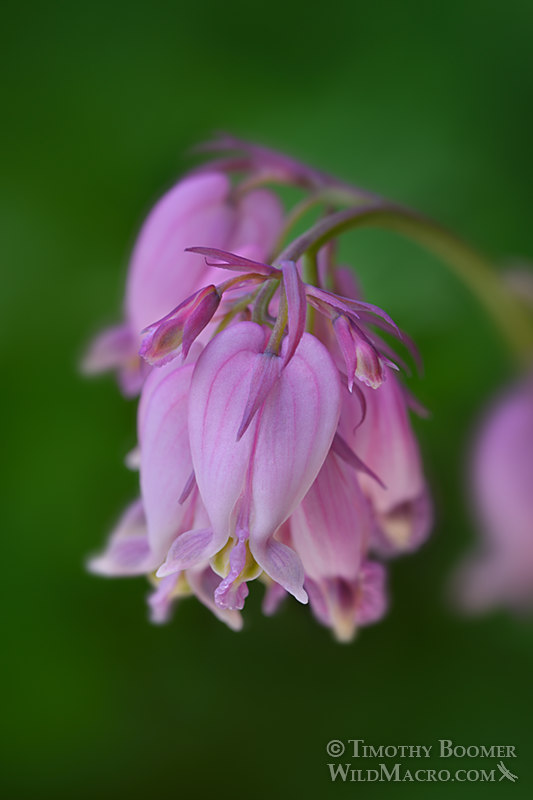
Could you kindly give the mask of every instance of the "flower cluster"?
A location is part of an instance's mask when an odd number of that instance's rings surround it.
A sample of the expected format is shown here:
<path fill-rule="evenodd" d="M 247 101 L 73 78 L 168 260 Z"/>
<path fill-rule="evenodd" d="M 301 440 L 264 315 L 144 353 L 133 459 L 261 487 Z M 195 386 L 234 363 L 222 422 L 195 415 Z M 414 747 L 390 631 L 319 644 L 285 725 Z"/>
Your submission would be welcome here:
<path fill-rule="evenodd" d="M 133 253 L 126 289 L 124 324 L 98 336 L 84 363 L 90 373 L 114 367 L 125 394 L 140 393 L 137 423 L 140 497 L 126 510 L 102 554 L 90 560 L 90 570 L 107 576 L 147 574 L 154 587 L 148 602 L 154 622 L 165 621 L 176 598 L 192 593 L 232 628 L 239 629 L 250 582 L 258 578 L 266 585 L 263 612 L 272 614 L 287 594 L 310 605 L 316 617 L 342 641 L 351 640 L 358 628 L 381 619 L 387 607 L 386 562 L 390 557 L 416 549 L 428 536 L 433 514 L 417 443 L 409 421 L 409 407 L 415 404 L 397 375 L 402 362 L 390 347 L 391 336 L 416 355 L 413 345 L 385 312 L 363 300 L 351 271 L 336 264 L 334 240 L 317 237 L 313 247 L 305 236 L 282 249 L 292 224 L 325 187 L 348 192 L 340 183 L 274 152 L 225 137 L 213 145 L 223 155 L 181 181 L 159 201 L 144 224 Z M 299 207 L 286 212 L 269 184 L 291 183 L 306 193 Z"/>

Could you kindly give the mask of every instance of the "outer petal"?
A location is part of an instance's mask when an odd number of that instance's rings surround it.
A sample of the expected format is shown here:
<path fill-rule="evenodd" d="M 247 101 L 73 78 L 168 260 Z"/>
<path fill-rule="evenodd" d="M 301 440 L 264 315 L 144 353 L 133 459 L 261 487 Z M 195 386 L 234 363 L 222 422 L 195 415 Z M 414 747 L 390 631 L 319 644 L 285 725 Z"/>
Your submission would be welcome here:
<path fill-rule="evenodd" d="M 234 229 L 236 212 L 226 202 L 230 189 L 230 182 L 226 176 L 214 173 L 192 177 L 180 182 L 157 203 L 144 224 L 134 249 L 128 277 L 126 300 L 127 314 L 135 334 L 162 317 L 200 286 L 210 282 L 205 265 L 194 254 L 184 252 L 186 247 L 199 243 L 212 246 L 225 246 Z"/>
<path fill-rule="evenodd" d="M 102 331 L 91 343 L 81 365 L 82 372 L 86 375 L 94 375 L 111 370 L 117 370 L 119 383 L 124 395 L 128 397 L 137 395 L 148 373 L 149 367 L 138 357 L 138 339 L 133 334 L 128 324 L 123 324 Z"/>
<path fill-rule="evenodd" d="M 228 250 L 245 251 L 247 255 L 262 259 L 269 255 L 282 223 L 282 209 L 276 196 L 267 190 L 254 191 L 234 202 L 229 201 L 231 184 L 227 176 L 216 172 L 192 176 L 180 182 L 157 203 L 144 224 L 134 249 L 128 279 L 126 303 L 127 314 L 135 334 L 162 317 L 201 286 L 220 280 L 220 270 L 206 267 L 205 263 L 192 252 L 185 252 L 187 248 L 198 245 Z"/>
<path fill-rule="evenodd" d="M 235 506 L 243 490 L 252 449 L 255 421 L 238 442 L 237 435 L 250 392 L 250 385 L 256 359 L 265 347 L 266 331 L 257 324 L 245 322 L 231 326 L 213 339 L 198 359 L 192 382 L 189 409 L 189 433 L 192 456 L 198 487 L 213 528 L 212 556 L 222 548 L 234 531 L 237 511 Z"/>
<path fill-rule="evenodd" d="M 356 578 L 374 526 L 374 522 L 369 504 L 360 487 L 354 469 L 343 462 L 340 458 L 330 451 L 313 485 L 290 519 L 291 541 L 302 561 L 307 576 L 316 581 L 336 577 L 352 580 Z"/>
<path fill-rule="evenodd" d="M 305 333 L 291 361 L 286 367 L 266 400 L 256 425 L 253 461 L 252 492 L 253 540 L 257 541 L 271 535 L 288 517 L 307 493 L 325 460 L 336 430 L 340 411 L 340 385 L 338 373 L 325 347 L 311 334 Z M 285 340 L 282 356 L 287 345 Z"/>
<path fill-rule="evenodd" d="M 283 224 L 283 209 L 277 195 L 267 190 L 262 189 L 249 192 L 242 197 L 239 203 L 239 214 L 236 226 L 232 234 L 229 249 L 260 261 L 266 258 L 271 254 Z"/>
<path fill-rule="evenodd" d="M 360 406 L 348 397 L 344 402 L 340 429 L 343 436 L 362 460 L 380 479 L 385 486 L 381 486 L 369 476 L 360 474 L 361 486 L 371 501 L 377 514 L 383 535 L 378 547 L 390 554 L 412 550 L 419 546 L 428 535 L 432 522 L 432 507 L 423 473 L 418 445 L 410 424 L 405 398 L 400 384 L 391 370 L 387 370 L 387 378 L 378 389 L 362 388 L 366 403 L 366 413 L 364 421 L 357 427 L 360 417 Z"/>
<path fill-rule="evenodd" d="M 293 358 L 274 385 L 245 434 L 236 442 L 236 436 L 248 398 L 255 363 L 265 346 L 265 331 L 254 323 L 243 322 L 229 328 L 214 339 L 199 359 L 192 382 L 189 418 L 190 441 L 197 482 L 213 528 L 212 554 L 220 550 L 234 533 L 238 514 L 241 525 L 247 524 L 252 555 L 271 577 L 304 601 L 302 566 L 292 550 L 272 538 L 276 530 L 290 515 L 309 489 L 327 454 L 338 422 L 340 393 L 338 373 L 323 345 L 311 335 L 305 333 Z M 244 504 L 246 520 L 242 521 Z"/>
<path fill-rule="evenodd" d="M 141 500 L 137 500 L 126 509 L 110 537 L 106 550 L 100 555 L 92 558 L 88 564 L 88 569 L 92 572 L 105 576 L 113 577 L 142 575 L 153 570 L 157 565 L 157 560 L 151 550 L 148 540 L 145 516 Z"/>
<path fill-rule="evenodd" d="M 151 373 L 143 390 L 138 417 L 138 428 L 141 451 L 140 481 L 148 528 L 148 536 L 153 552 L 159 559 L 159 564 L 163 560 L 174 537 L 193 524 L 194 496 L 190 496 L 182 505 L 179 500 L 192 472 L 192 461 L 189 447 L 187 423 L 188 399 L 193 365 L 181 366 L 169 365 Z"/>

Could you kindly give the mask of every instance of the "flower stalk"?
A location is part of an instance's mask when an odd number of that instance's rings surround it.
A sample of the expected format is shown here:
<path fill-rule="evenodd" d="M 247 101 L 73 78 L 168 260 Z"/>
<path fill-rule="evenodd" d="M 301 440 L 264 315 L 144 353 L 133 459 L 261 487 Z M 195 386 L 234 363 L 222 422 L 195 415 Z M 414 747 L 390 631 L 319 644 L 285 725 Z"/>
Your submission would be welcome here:
<path fill-rule="evenodd" d="M 296 239 L 282 251 L 277 260 L 288 259 L 297 260 L 305 255 L 314 256 L 327 243 L 347 231 L 364 227 L 377 227 L 396 232 L 418 243 L 437 256 L 454 271 L 461 280 L 475 295 L 497 325 L 513 353 L 520 362 L 529 363 L 533 346 L 533 323 L 522 306 L 509 291 L 489 260 L 446 229 L 429 219 L 408 209 L 386 202 L 380 202 L 370 205 L 353 207 L 333 213 L 320 220 L 310 229 Z"/>

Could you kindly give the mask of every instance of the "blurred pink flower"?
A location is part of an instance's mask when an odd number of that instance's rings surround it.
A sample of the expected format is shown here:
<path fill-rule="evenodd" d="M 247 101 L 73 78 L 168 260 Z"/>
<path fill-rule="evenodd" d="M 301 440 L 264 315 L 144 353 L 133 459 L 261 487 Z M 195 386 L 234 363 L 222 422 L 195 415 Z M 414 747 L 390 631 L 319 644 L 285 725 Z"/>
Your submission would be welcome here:
<path fill-rule="evenodd" d="M 482 534 L 474 551 L 461 565 L 455 577 L 454 588 L 460 604 L 468 611 L 477 612 L 500 606 L 520 610 L 533 608 L 533 376 L 530 376 L 497 400 L 488 411 L 476 436 L 471 465 L 471 489 L 475 512 Z"/>

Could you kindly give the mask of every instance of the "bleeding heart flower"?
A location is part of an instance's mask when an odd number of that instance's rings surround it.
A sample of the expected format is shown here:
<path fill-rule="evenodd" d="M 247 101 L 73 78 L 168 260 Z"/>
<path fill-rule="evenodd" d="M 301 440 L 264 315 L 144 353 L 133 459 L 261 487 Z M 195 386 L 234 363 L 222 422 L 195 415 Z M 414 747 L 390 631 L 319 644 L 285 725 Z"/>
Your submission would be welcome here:
<path fill-rule="evenodd" d="M 210 528 L 182 533 L 171 547 L 167 561 L 158 574 L 165 575 L 214 556 L 225 547 L 231 537 L 239 550 L 233 567 L 236 581 L 244 564 L 246 546 L 255 561 L 267 574 L 300 600 L 306 602 L 303 568 L 295 552 L 274 538 L 274 534 L 301 501 L 318 473 L 330 447 L 338 422 L 340 403 L 339 376 L 326 349 L 314 336 L 304 334 L 290 362 L 279 373 L 245 433 L 237 437 L 253 386 L 252 381 L 265 354 L 268 331 L 254 323 L 242 322 L 231 327 L 213 339 L 198 360 L 192 381 L 189 408 L 189 429 L 193 463 L 199 490 L 210 520 Z M 282 356 L 266 355 L 282 364 Z"/>

